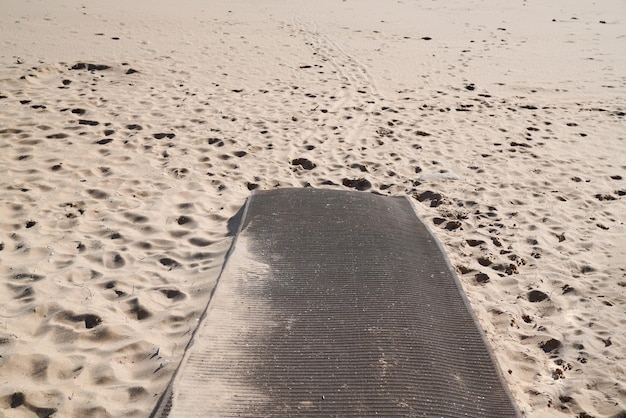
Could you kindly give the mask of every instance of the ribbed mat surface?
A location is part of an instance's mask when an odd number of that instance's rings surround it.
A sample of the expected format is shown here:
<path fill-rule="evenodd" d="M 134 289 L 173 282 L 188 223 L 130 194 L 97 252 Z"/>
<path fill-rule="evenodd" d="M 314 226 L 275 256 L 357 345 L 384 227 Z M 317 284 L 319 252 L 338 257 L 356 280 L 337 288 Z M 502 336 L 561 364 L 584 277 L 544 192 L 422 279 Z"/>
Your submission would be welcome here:
<path fill-rule="evenodd" d="M 308 189 L 284 189 L 254 193 L 246 203 L 236 240 L 199 330 L 169 389 L 152 415 L 157 417 L 286 416 L 321 416 L 514 417 L 517 413 L 499 376 L 488 349 L 449 266 L 435 239 L 416 215 L 409 199 L 385 197 L 367 193 Z"/>

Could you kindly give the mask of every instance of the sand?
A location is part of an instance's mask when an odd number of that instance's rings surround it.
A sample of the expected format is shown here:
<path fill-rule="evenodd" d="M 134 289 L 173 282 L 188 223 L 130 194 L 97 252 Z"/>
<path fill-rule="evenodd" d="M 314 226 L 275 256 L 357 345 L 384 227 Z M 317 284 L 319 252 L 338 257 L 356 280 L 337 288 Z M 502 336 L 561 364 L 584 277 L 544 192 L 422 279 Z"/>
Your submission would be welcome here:
<path fill-rule="evenodd" d="M 519 1 L 380 1 L 363 0 L 187 2 L 111 1 L 97 3 L 0 0 L 0 381 L 0 417 L 146 417 L 174 371 L 214 287 L 231 240 L 226 225 L 252 190 L 280 187 L 354 188 L 367 192 L 414 197 L 419 214 L 430 223 L 454 265 L 518 406 L 527 417 L 610 417 L 626 411 L 626 169 L 625 147 L 626 39 L 623 2 Z"/>

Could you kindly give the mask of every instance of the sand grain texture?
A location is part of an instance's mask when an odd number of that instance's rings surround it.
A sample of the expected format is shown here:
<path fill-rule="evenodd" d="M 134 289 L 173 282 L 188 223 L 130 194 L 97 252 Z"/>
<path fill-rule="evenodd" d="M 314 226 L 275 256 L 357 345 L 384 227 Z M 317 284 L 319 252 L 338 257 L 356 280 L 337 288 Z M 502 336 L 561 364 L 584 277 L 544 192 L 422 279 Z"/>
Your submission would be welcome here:
<path fill-rule="evenodd" d="M 226 4 L 109 1 L 104 4 L 0 0 L 0 355 L 0 414 L 8 417 L 65 416 L 146 417 L 168 381 L 213 290 L 230 241 L 227 224 L 253 189 L 283 187 L 354 188 L 367 192 L 412 196 L 449 254 L 521 410 L 529 417 L 612 416 L 626 410 L 626 323 L 626 167 L 625 150 L 626 39 L 623 2 L 611 0 L 595 5 L 565 1 L 402 2 L 325 0 L 318 2 L 237 1 Z"/>

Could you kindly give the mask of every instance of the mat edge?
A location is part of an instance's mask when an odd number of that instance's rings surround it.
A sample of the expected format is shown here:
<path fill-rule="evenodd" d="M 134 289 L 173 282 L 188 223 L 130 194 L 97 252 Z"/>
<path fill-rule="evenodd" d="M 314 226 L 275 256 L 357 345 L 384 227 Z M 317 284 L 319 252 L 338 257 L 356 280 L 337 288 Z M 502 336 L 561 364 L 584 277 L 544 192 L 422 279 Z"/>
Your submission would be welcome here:
<path fill-rule="evenodd" d="M 404 195 L 404 197 L 412 208 L 415 215 L 424 226 L 433 239 L 435 244 L 443 256 L 444 261 L 449 271 L 465 305 L 470 315 L 473 320 L 487 350 L 487 352 L 495 368 L 502 387 L 510 402 L 513 407 L 518 418 L 524 417 L 518 406 L 506 381 L 505 376 L 500 364 L 495 356 L 493 348 L 488 339 L 482 327 L 466 294 L 462 284 L 442 244 L 434 233 L 432 228 L 424 220 L 420 215 L 414 202 L 409 195 Z"/>
<path fill-rule="evenodd" d="M 229 260 L 234 250 L 246 219 L 251 200 L 256 193 L 253 191 L 246 199 L 241 211 L 241 215 L 228 250 L 225 255 L 221 268 L 207 302 L 198 321 L 198 325 L 194 330 L 185 348 L 180 361 L 171 377 L 165 390 L 160 396 L 151 413 L 148 418 L 165 418 L 169 417 L 169 413 L 166 408 L 171 404 L 174 394 L 174 384 L 181 369 L 189 357 L 197 335 L 206 317 L 212 301 L 220 282 Z M 236 218 L 239 214 L 235 214 L 231 219 Z"/>

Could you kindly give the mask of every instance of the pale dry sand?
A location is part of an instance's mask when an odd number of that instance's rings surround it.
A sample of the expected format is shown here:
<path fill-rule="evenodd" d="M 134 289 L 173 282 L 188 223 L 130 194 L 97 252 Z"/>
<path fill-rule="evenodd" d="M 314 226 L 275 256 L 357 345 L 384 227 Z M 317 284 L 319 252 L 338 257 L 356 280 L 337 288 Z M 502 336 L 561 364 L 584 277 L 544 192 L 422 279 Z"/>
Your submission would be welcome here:
<path fill-rule="evenodd" d="M 187 2 L 113 1 L 104 2 L 0 0 L 0 405 L 0 417 L 146 417 L 171 376 L 215 284 L 228 246 L 227 223 L 253 189 L 295 186 L 344 188 L 415 197 L 420 215 L 430 223 L 450 256 L 520 409 L 529 417 L 607 417 L 626 412 L 626 125 L 626 12 L 624 1 L 587 2 L 524 0 L 377 1 L 365 0 Z"/>

